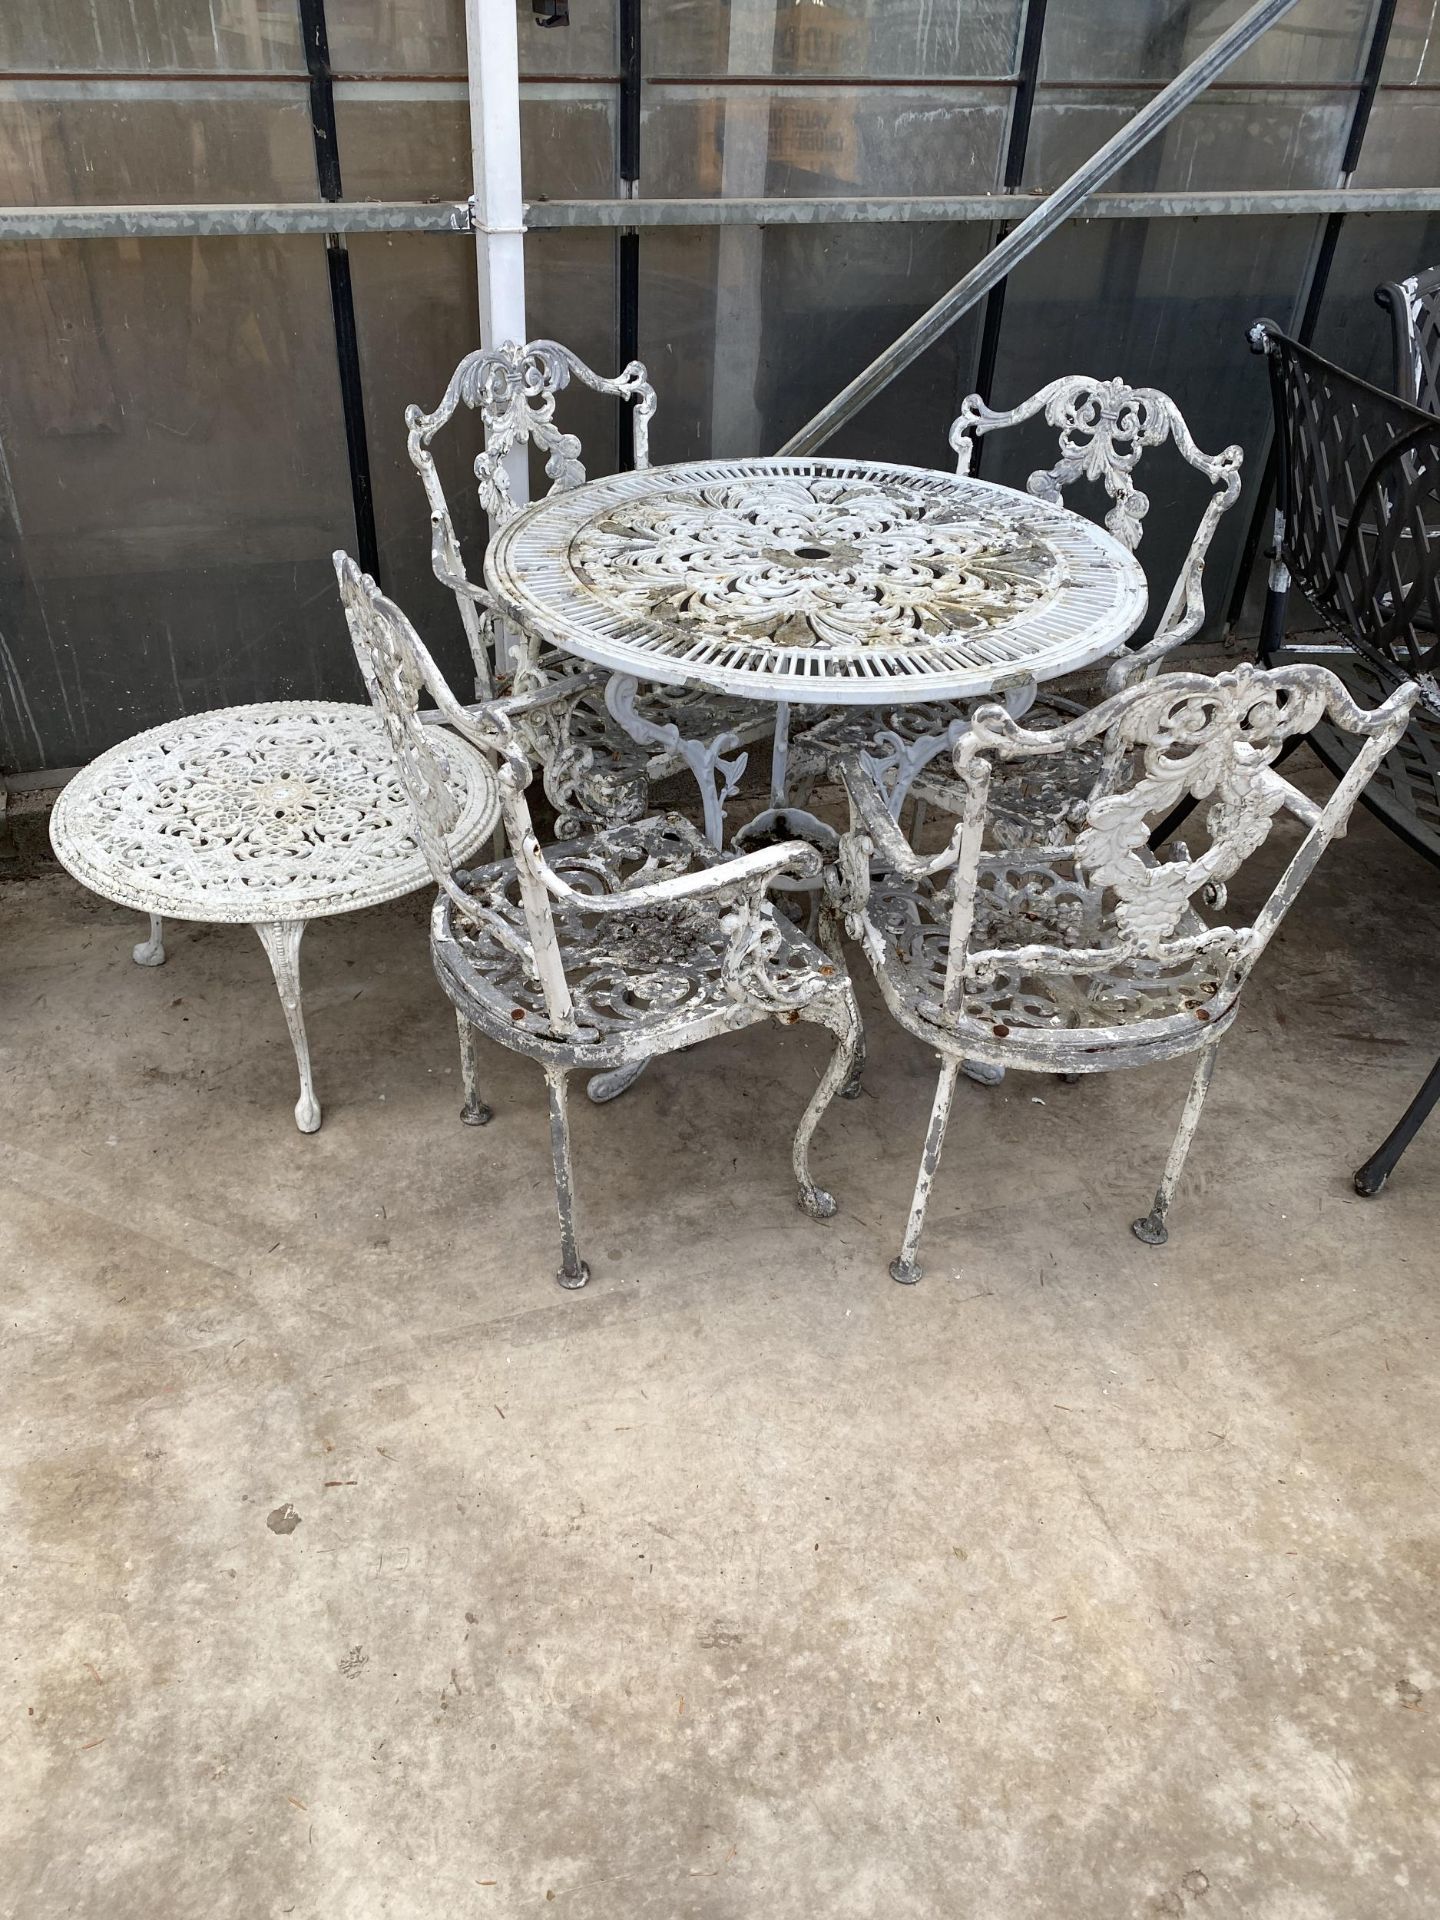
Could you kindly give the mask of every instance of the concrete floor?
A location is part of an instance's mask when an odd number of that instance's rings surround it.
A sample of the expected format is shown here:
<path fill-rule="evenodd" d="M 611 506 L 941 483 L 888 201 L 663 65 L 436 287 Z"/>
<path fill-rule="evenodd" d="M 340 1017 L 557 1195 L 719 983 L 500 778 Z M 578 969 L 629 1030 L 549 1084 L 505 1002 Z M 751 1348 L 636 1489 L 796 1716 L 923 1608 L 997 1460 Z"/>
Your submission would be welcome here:
<path fill-rule="evenodd" d="M 1017 1077 L 995 1092 L 962 1081 L 917 1289 L 888 1280 L 931 1089 L 926 1052 L 873 1013 L 866 1097 L 831 1109 L 815 1157 L 843 1210 L 819 1227 L 793 1204 L 787 1138 L 824 1058 L 818 1035 L 765 1029 L 663 1062 L 617 1106 L 576 1117 L 591 1287 L 558 1291 L 542 1085 L 534 1067 L 493 1051 L 481 1056 L 495 1124 L 461 1128 L 452 1020 L 428 970 L 421 899 L 312 928 L 304 957 L 325 1127 L 307 1140 L 292 1127 L 293 1067 L 260 945 L 246 930 L 175 928 L 162 972 L 129 963 L 137 922 L 45 867 L 0 887 L 0 1234 L 5 1632 L 0 1912 L 29 1919 L 437 1920 L 550 1913 L 576 1920 L 1130 1920 L 1430 1920 L 1440 1908 L 1440 1124 L 1420 1139 L 1382 1200 L 1356 1199 L 1348 1172 L 1387 1128 L 1439 1048 L 1440 879 L 1363 818 L 1287 922 L 1227 1043 L 1166 1250 L 1134 1242 L 1188 1077 L 1185 1065 L 1069 1086 Z"/>

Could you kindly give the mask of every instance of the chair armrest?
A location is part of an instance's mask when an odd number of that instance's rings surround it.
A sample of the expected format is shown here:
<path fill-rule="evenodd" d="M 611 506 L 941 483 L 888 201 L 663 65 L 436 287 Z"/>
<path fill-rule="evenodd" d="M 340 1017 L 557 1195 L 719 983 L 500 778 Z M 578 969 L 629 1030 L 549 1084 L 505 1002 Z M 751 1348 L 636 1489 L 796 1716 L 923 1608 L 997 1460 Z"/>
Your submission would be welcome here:
<path fill-rule="evenodd" d="M 431 548 L 432 570 L 437 580 L 457 595 L 470 600 L 492 618 L 496 613 L 495 604 L 487 589 L 470 581 L 454 548 L 453 539 L 441 515 L 431 513 Z"/>
<path fill-rule="evenodd" d="M 869 841 L 874 855 L 886 870 L 912 880 L 926 879 L 954 864 L 958 851 L 960 828 L 937 855 L 919 856 L 909 844 L 890 811 L 884 793 L 859 756 L 851 752 L 837 756 L 834 765 L 850 805 L 851 823 L 846 841 L 863 834 Z"/>
<path fill-rule="evenodd" d="M 552 896 L 586 913 L 610 914 L 670 906 L 689 900 L 746 888 L 758 899 L 764 893 L 768 881 L 784 872 L 803 878 L 818 878 L 823 864 L 820 854 L 810 845 L 798 841 L 767 848 L 663 881 L 599 896 L 575 889 L 551 869 L 540 852 L 537 860 L 544 885 Z"/>
<path fill-rule="evenodd" d="M 1194 636 L 1202 622 L 1203 612 L 1170 632 L 1156 636 L 1139 649 L 1125 648 L 1107 670 L 1103 680 L 1103 692 L 1107 696 L 1120 692 L 1148 677 L 1161 661 Z"/>
<path fill-rule="evenodd" d="M 470 744 L 485 752 L 519 752 L 513 723 L 549 706 L 575 700 L 604 686 L 607 676 L 603 669 L 595 669 L 557 679 L 529 692 L 463 705 L 433 684 L 429 688 L 437 706 L 422 711 L 419 716 L 424 724 L 449 726 Z"/>
<path fill-rule="evenodd" d="M 524 693 L 508 695 L 486 704 L 496 712 L 510 719 L 522 718 L 568 699 L 576 699 L 584 694 L 603 690 L 610 676 L 604 668 L 592 668 L 558 678 Z"/>

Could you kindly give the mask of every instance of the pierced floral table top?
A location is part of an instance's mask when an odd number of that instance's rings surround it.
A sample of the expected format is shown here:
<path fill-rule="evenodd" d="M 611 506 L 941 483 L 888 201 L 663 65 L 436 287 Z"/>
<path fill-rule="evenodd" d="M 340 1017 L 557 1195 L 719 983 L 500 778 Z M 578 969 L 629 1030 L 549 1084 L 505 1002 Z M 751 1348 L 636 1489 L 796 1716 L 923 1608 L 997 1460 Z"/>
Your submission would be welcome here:
<path fill-rule="evenodd" d="M 1028 672 L 1043 681 L 1108 656 L 1135 630 L 1146 608 L 1145 580 L 1136 560 L 1110 535 L 1077 516 L 1023 494 L 944 472 L 874 463 L 810 458 L 699 462 L 611 476 L 535 502 L 499 531 L 485 563 L 490 589 L 516 622 L 597 665 L 649 680 L 696 682 L 753 699 L 873 704 L 982 696 L 1007 676 Z"/>
<path fill-rule="evenodd" d="M 51 837 L 58 858 L 84 885 L 120 904 L 181 919 L 245 923 L 307 919 L 388 901 L 429 884 L 428 870 L 412 831 L 410 806 L 380 719 L 369 707 L 330 701 L 236 706 L 172 722 L 129 739 L 99 757 L 63 789 L 52 814 Z M 477 752 L 437 728 L 435 745 L 446 757 L 460 809 L 450 842 L 460 860 L 489 837 L 499 813 L 493 772 Z"/>

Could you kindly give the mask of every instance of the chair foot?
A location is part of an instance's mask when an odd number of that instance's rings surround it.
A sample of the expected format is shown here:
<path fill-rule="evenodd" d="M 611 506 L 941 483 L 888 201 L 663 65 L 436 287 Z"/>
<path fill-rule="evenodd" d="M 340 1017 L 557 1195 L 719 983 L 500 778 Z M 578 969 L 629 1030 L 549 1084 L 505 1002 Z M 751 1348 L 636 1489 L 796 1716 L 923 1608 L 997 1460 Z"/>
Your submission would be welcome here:
<path fill-rule="evenodd" d="M 1389 1169 L 1376 1170 L 1368 1163 L 1353 1174 L 1353 1183 L 1356 1193 L 1363 1197 L 1376 1197 L 1382 1192 L 1388 1181 Z"/>
<path fill-rule="evenodd" d="M 320 1128 L 322 1116 L 320 1104 L 315 1094 L 308 1042 L 304 1023 L 299 968 L 299 950 L 306 923 L 302 921 L 255 924 L 255 930 L 269 959 L 291 1038 L 300 1080 L 300 1096 L 295 1108 L 296 1125 L 302 1133 L 313 1134 Z"/>
<path fill-rule="evenodd" d="M 151 914 L 150 919 L 150 933 L 146 940 L 134 946 L 132 956 L 135 963 L 142 966 L 151 967 L 162 965 L 166 959 L 166 952 L 163 943 L 163 919 L 161 915 Z"/>
<path fill-rule="evenodd" d="M 1166 1244 L 1168 1240 L 1168 1233 L 1163 1216 L 1157 1209 L 1143 1217 L 1132 1222 L 1132 1231 L 1136 1238 L 1148 1245 L 1157 1246 Z"/>
<path fill-rule="evenodd" d="M 837 1202 L 833 1194 L 824 1189 L 816 1187 L 797 1196 L 799 1206 L 810 1217 L 819 1220 L 831 1219 L 838 1210 Z"/>
<path fill-rule="evenodd" d="M 1003 1083 L 1006 1070 L 1002 1067 L 993 1066 L 970 1060 L 961 1060 L 960 1069 L 966 1077 L 979 1084 L 992 1087 Z"/>
<path fill-rule="evenodd" d="M 898 1257 L 890 1263 L 889 1271 L 891 1279 L 902 1285 L 914 1285 L 922 1278 L 923 1269 L 918 1262 L 908 1262 Z"/>
<path fill-rule="evenodd" d="M 493 1110 L 488 1104 L 478 1100 L 472 1101 L 468 1100 L 459 1113 L 463 1124 L 476 1127 L 487 1125 L 493 1118 Z"/>
<path fill-rule="evenodd" d="M 627 1091 L 644 1072 L 649 1063 L 648 1059 L 591 1075 L 586 1086 L 587 1097 L 593 1104 L 602 1104 L 614 1099 Z"/>
<path fill-rule="evenodd" d="M 575 1272 L 562 1268 L 556 1275 L 558 1285 L 567 1290 L 577 1290 L 585 1286 L 591 1278 L 591 1272 L 587 1263 L 580 1261 Z"/>

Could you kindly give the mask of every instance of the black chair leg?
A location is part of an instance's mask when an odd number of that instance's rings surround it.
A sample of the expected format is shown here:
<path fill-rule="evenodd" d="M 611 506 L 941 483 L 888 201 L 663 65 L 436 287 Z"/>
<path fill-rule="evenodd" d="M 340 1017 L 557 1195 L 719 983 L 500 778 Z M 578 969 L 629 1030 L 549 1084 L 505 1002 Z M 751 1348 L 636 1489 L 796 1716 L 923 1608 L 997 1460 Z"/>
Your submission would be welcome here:
<path fill-rule="evenodd" d="M 1437 1059 L 1419 1090 L 1397 1124 L 1380 1147 L 1354 1175 L 1354 1187 L 1361 1196 L 1373 1197 L 1381 1191 L 1408 1146 L 1424 1123 L 1440 1096 L 1440 1059 Z"/>

